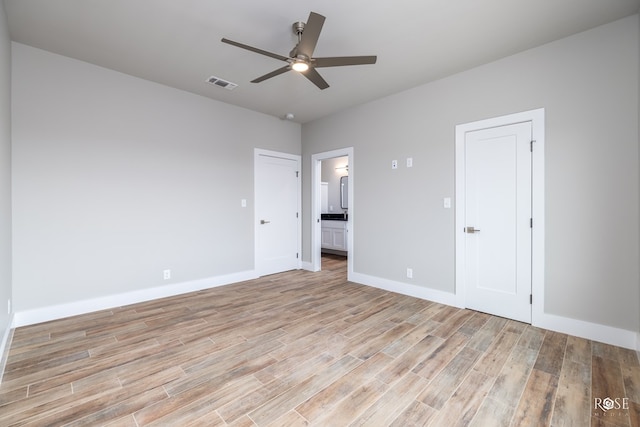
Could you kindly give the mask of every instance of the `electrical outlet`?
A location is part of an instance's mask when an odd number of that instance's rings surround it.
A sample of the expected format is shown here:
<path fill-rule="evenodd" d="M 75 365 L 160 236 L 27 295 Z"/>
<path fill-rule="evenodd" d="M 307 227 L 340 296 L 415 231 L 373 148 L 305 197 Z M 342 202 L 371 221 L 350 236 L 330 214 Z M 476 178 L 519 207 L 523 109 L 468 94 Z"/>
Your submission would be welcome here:
<path fill-rule="evenodd" d="M 163 276 L 164 280 L 169 280 L 171 277 L 171 270 L 169 269 L 167 269 L 163 271 Z"/>
<path fill-rule="evenodd" d="M 413 159 L 410 157 L 409 156 L 406 160 L 406 166 L 407 168 L 411 168 L 413 165 Z"/>
<path fill-rule="evenodd" d="M 407 271 L 406 272 L 407 278 L 412 279 L 413 277 L 413 272 L 412 268 L 407 268 Z"/>

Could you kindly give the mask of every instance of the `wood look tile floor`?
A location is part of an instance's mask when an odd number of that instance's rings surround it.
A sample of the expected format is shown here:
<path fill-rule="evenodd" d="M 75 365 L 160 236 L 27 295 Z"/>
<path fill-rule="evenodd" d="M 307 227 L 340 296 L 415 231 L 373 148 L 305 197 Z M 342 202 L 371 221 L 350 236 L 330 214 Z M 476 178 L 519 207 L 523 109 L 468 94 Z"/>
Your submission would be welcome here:
<path fill-rule="evenodd" d="M 636 352 L 549 331 L 475 311 L 463 310 L 347 282 L 345 260 L 335 257 L 324 257 L 322 273 L 295 271 L 198 292 L 16 329 L 0 391 L 0 426 L 303 426 L 559 426 L 640 426 L 640 366 Z M 614 407 L 594 405 L 595 399 L 610 398 Z"/>

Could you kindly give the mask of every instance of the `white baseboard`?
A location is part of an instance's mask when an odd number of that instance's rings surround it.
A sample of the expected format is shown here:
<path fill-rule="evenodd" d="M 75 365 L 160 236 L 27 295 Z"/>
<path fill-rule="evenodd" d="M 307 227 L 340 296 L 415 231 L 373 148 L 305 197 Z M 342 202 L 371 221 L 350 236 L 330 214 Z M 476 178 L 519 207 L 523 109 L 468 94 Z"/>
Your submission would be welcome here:
<path fill-rule="evenodd" d="M 414 297 L 439 303 L 456 307 L 459 307 L 457 303 L 455 294 L 415 285 L 413 285 L 354 272 L 349 277 L 349 281 L 401 294 Z"/>
<path fill-rule="evenodd" d="M 640 334 L 635 331 L 630 331 L 618 328 L 560 316 L 546 313 L 535 316 L 533 326 L 571 335 L 591 340 L 634 350 L 638 348 Z"/>
<path fill-rule="evenodd" d="M 258 277 L 255 270 L 242 272 L 173 284 L 108 296 L 73 302 L 27 310 L 17 311 L 14 318 L 14 327 L 19 327 L 107 309 L 178 295 L 253 279 Z"/>
<path fill-rule="evenodd" d="M 201 290 L 258 278 L 256 271 L 252 270 L 226 275 L 213 277 L 124 293 L 115 295 L 15 312 L 12 324 L 14 328 L 87 313 Z M 622 347 L 640 352 L 640 333 L 546 313 L 534 315 L 533 326 Z M 354 272 L 349 277 L 350 281 L 373 287 L 451 306 L 461 308 L 455 294 Z M 9 335 L 14 330 L 10 327 L 5 333 L 0 344 L 0 358 L 8 347 Z M 311 263 L 303 262 L 302 269 L 313 271 Z M 0 359 L 0 375 L 3 371 Z"/>
<path fill-rule="evenodd" d="M 2 380 L 5 370 L 9 352 L 14 329 L 13 326 L 13 320 L 14 316 L 12 312 L 9 319 L 8 325 L 1 338 L 0 345 L 0 385 L 2 382 Z"/>
<path fill-rule="evenodd" d="M 308 271 L 314 272 L 318 271 L 313 268 L 313 264 L 310 262 L 304 262 L 304 260 L 301 264 L 301 269 Z"/>
<path fill-rule="evenodd" d="M 631 349 L 640 352 L 640 333 L 584 321 L 545 313 L 535 316 L 532 325 L 538 327 L 579 337 Z M 462 308 L 455 294 L 404 283 L 358 273 L 353 273 L 349 280 L 357 283 L 382 289 L 455 307 Z"/>

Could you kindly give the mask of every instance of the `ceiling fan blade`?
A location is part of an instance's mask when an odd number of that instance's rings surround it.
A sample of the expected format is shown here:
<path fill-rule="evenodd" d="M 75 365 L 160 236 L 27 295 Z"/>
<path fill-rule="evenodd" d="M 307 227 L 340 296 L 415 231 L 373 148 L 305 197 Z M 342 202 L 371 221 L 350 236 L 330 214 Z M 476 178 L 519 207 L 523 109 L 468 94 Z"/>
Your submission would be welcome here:
<path fill-rule="evenodd" d="M 296 49 L 297 54 L 305 55 L 309 58 L 311 58 L 314 51 L 322 29 L 325 19 L 325 17 L 314 12 L 311 12 L 303 30 L 300 41 L 297 46 Z"/>
<path fill-rule="evenodd" d="M 290 70 L 290 66 L 288 65 L 281 68 L 275 70 L 251 81 L 251 83 L 258 83 L 268 79 L 284 73 Z"/>
<path fill-rule="evenodd" d="M 277 54 L 260 49 L 250 46 L 237 42 L 224 38 L 221 39 L 222 42 L 251 51 L 257 53 L 277 59 L 284 61 L 289 61 L 290 58 Z"/>
<path fill-rule="evenodd" d="M 317 86 L 319 89 L 323 90 L 329 87 L 329 85 L 322 77 L 314 68 L 310 68 L 306 71 L 301 73 Z"/>
<path fill-rule="evenodd" d="M 358 65 L 375 64 L 378 56 L 347 56 L 345 57 L 334 57 L 316 58 L 312 59 L 314 67 L 328 67 L 343 66 Z"/>

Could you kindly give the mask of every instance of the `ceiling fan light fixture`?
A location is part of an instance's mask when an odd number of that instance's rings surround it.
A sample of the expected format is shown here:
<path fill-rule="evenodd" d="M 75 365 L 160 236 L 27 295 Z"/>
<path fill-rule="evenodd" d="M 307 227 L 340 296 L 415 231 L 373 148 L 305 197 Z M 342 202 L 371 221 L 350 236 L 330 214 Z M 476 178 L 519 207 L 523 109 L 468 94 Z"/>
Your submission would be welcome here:
<path fill-rule="evenodd" d="M 291 67 L 294 70 L 298 72 L 304 72 L 308 70 L 310 65 L 306 62 L 302 60 L 297 60 L 295 61 L 294 61 Z"/>

